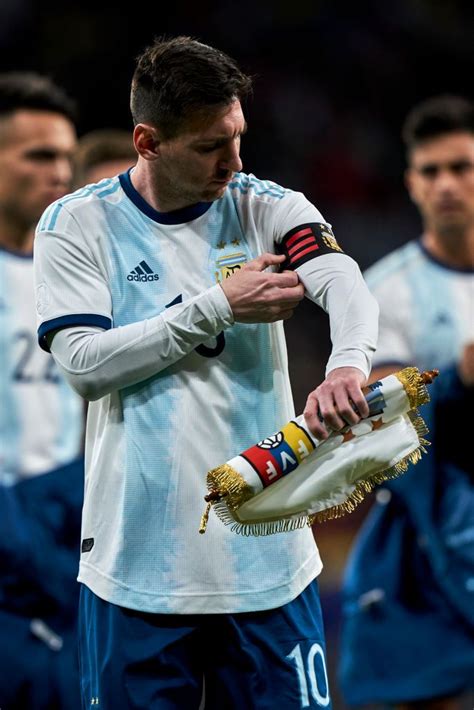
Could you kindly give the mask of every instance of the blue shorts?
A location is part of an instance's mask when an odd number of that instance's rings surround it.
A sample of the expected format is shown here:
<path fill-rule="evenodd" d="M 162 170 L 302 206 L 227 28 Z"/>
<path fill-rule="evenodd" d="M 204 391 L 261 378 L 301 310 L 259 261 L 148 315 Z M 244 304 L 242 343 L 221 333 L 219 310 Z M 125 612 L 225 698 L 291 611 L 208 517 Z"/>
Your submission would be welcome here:
<path fill-rule="evenodd" d="M 264 611 L 234 614 L 186 615 L 151 614 L 123 608 L 100 599 L 85 586 L 81 587 L 79 627 L 82 703 L 87 710 L 96 704 L 103 710 L 141 709 L 146 710 L 195 710 L 202 706 L 209 710 L 264 710 L 277 707 L 287 710 L 304 708 L 331 707 L 327 679 L 323 625 L 317 583 L 313 581 L 298 598 L 280 608 Z"/>

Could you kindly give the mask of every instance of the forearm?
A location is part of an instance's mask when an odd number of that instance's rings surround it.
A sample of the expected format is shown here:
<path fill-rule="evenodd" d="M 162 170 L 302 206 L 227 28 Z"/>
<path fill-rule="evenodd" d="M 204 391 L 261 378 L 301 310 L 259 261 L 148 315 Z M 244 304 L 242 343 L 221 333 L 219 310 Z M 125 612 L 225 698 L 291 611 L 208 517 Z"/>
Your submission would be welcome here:
<path fill-rule="evenodd" d="M 91 327 L 74 327 L 58 331 L 51 342 L 51 349 L 56 361 L 73 388 L 87 400 L 95 400 L 109 393 L 147 379 L 186 356 L 198 345 L 208 340 L 233 323 L 232 313 L 221 287 L 217 285 L 196 297 L 173 306 L 157 316 L 146 320 L 105 331 Z"/>
<path fill-rule="evenodd" d="M 327 364 L 326 373 L 343 366 L 350 366 L 359 368 L 367 377 L 370 371 L 372 358 L 376 347 L 378 331 L 378 304 L 368 289 L 356 262 L 345 254 L 324 256 L 307 262 L 297 269 L 300 278 L 305 287 L 306 295 L 329 314 L 331 338 L 333 348 Z"/>

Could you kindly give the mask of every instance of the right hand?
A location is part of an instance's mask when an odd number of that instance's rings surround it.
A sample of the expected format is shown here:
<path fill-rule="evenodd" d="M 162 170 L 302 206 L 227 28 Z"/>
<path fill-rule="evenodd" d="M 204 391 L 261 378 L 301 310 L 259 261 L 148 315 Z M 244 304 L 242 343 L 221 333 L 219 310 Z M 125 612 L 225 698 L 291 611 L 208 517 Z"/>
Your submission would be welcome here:
<path fill-rule="evenodd" d="M 264 271 L 267 267 L 280 265 L 284 260 L 286 256 L 264 253 L 246 264 L 238 271 L 220 284 L 228 300 L 236 322 L 253 323 L 273 322 L 290 318 L 294 310 L 304 296 L 304 288 L 295 272 L 289 271 L 278 273 Z"/>

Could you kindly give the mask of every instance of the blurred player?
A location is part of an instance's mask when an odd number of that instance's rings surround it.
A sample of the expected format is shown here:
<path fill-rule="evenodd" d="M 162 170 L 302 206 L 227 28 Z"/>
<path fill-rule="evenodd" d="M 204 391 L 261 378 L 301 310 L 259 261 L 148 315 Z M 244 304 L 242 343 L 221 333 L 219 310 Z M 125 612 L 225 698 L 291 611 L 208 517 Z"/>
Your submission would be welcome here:
<path fill-rule="evenodd" d="M 77 148 L 74 154 L 74 177 L 73 182 L 75 187 L 80 187 L 87 184 L 97 182 L 105 178 L 113 177 L 125 171 L 136 164 L 137 157 L 132 138 L 129 132 L 117 129 L 98 129 L 85 134 L 79 139 Z"/>
<path fill-rule="evenodd" d="M 406 121 L 403 134 L 407 149 L 408 167 L 405 178 L 409 193 L 421 214 L 424 229 L 420 240 L 412 241 L 380 261 L 367 272 L 367 280 L 380 305 L 380 334 L 372 379 L 378 379 L 407 364 L 415 364 L 421 369 L 440 368 L 441 374 L 430 390 L 432 403 L 423 410 L 433 443 L 427 456 L 407 474 L 378 492 L 377 502 L 360 533 L 348 567 L 345 585 L 345 621 L 342 638 L 341 680 L 347 702 L 356 705 L 375 702 L 395 704 L 399 708 L 418 707 L 449 710 L 460 706 L 462 693 L 474 687 L 474 495 L 471 441 L 474 369 L 474 105 L 461 97 L 441 96 L 428 100 L 413 109 Z"/>
<path fill-rule="evenodd" d="M 71 100 L 47 78 L 31 73 L 0 74 L 0 489 L 0 706 L 1 710 L 67 708 L 79 708 L 79 692 L 76 656 L 76 626 L 78 589 L 76 567 L 79 554 L 80 516 L 83 492 L 82 435 L 83 424 L 82 401 L 68 385 L 51 357 L 37 348 L 32 257 L 34 229 L 43 210 L 69 189 L 71 178 L 71 161 L 76 141 Z"/>
<path fill-rule="evenodd" d="M 132 108 L 137 165 L 132 171 L 88 187 L 50 206 L 39 222 L 35 255 L 41 344 L 50 349 L 72 383 L 88 400 L 88 461 L 81 561 L 81 653 L 84 703 L 109 708 L 198 708 L 205 678 L 206 708 L 320 707 L 330 706 L 316 577 L 322 567 L 310 528 L 265 538 L 242 538 L 212 518 L 206 536 L 198 535 L 206 471 L 294 417 L 282 323 L 303 299 L 305 283 L 308 295 L 330 312 L 333 346 L 326 380 L 308 396 L 307 421 L 319 437 L 328 437 L 327 429 L 360 420 L 350 401 L 366 416 L 367 406 L 361 390 L 369 369 L 377 333 L 377 308 L 354 261 L 342 252 L 323 217 L 301 194 L 241 172 L 240 141 L 246 127 L 241 105 L 252 83 L 226 54 L 185 37 L 155 42 L 138 60 L 132 86 Z M 266 268 L 285 266 L 280 274 Z"/>

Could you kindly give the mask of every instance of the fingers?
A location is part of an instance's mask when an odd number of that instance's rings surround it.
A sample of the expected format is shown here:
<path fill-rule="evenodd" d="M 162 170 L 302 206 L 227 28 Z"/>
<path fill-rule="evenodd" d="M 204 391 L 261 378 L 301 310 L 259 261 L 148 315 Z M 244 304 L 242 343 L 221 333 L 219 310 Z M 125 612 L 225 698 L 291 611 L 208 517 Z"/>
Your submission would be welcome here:
<path fill-rule="evenodd" d="M 307 425 L 309 429 L 319 440 L 323 440 L 327 439 L 329 435 L 329 431 L 324 424 L 318 415 L 319 410 L 317 397 L 313 391 L 308 397 L 303 414 Z"/>
<path fill-rule="evenodd" d="M 246 263 L 242 268 L 246 270 L 258 271 L 262 271 L 270 266 L 275 266 L 281 264 L 285 259 L 285 255 L 278 255 L 269 253 L 265 253 L 260 255 L 254 259 Z"/>
<path fill-rule="evenodd" d="M 365 381 L 364 375 L 358 368 L 350 367 L 343 367 L 331 372 L 323 383 L 312 392 L 308 397 L 304 413 L 305 418 L 310 429 L 318 438 L 326 438 L 331 431 L 340 431 L 346 427 L 354 425 L 362 418 L 369 416 L 369 408 L 360 385 Z"/>
<path fill-rule="evenodd" d="M 287 271 L 280 273 L 265 271 L 266 267 L 282 261 L 282 255 L 263 254 L 250 262 L 220 283 L 231 308 L 236 322 L 274 322 L 278 320 L 286 320 L 291 316 L 294 309 L 304 297 L 304 286 L 299 281 L 298 276 L 295 272 Z"/>
<path fill-rule="evenodd" d="M 272 291 L 272 295 L 274 298 L 276 303 L 281 305 L 294 303 L 295 304 L 299 303 L 304 297 L 304 288 L 302 284 L 298 284 L 295 286 L 284 287 L 280 286 L 278 287 L 278 291 Z"/>

